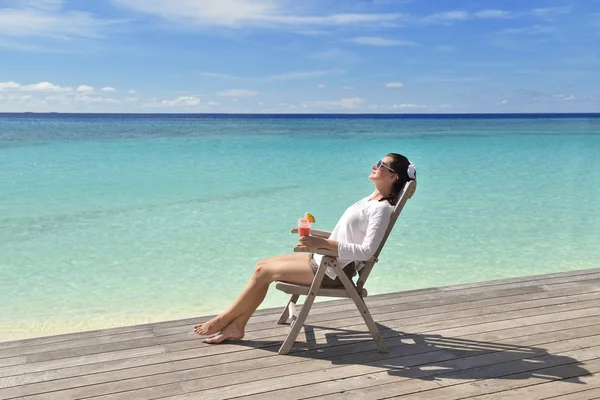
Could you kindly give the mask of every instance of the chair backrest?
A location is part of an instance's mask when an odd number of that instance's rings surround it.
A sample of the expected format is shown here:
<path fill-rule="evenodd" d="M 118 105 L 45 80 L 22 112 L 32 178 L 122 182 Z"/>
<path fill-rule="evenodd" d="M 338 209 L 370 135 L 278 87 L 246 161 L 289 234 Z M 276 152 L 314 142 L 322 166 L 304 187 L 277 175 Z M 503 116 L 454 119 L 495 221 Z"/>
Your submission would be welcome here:
<path fill-rule="evenodd" d="M 387 239 L 393 228 L 395 223 L 408 199 L 412 197 L 416 189 L 416 180 L 411 180 L 406 183 L 396 205 L 392 214 L 387 228 L 383 238 L 377 250 L 374 255 L 370 260 L 366 261 L 364 267 L 359 272 L 359 277 L 356 286 L 360 293 L 363 288 L 368 277 L 374 265 L 378 261 L 378 257 L 385 244 Z"/>

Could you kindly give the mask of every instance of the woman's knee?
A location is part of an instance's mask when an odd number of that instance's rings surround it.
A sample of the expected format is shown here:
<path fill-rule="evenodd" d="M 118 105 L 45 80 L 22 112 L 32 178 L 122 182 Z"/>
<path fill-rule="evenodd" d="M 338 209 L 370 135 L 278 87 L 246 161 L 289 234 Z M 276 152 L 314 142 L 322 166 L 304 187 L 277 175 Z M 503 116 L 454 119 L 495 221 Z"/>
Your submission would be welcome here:
<path fill-rule="evenodd" d="M 269 263 L 268 259 L 264 259 L 259 261 L 258 261 L 255 267 L 254 274 L 254 276 L 258 279 L 262 280 L 266 280 L 270 279 Z"/>

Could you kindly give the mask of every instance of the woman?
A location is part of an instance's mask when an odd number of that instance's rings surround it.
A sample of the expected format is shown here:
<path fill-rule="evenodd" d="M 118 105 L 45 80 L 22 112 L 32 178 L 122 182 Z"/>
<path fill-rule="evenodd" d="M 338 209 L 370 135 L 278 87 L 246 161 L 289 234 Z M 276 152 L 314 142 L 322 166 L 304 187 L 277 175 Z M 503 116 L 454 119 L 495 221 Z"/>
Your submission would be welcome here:
<path fill-rule="evenodd" d="M 374 255 L 385 233 L 391 214 L 401 192 L 407 182 L 416 178 L 415 168 L 405 156 L 391 152 L 373 167 L 369 179 L 375 184 L 375 190 L 372 194 L 349 207 L 338 222 L 328 239 L 311 236 L 300 237 L 298 247 L 305 248 L 323 248 L 336 252 L 338 256 L 337 262 L 349 277 L 354 273 L 354 261 L 365 261 Z M 207 343 L 220 343 L 228 339 L 241 339 L 244 335 L 244 330 L 248 320 L 264 299 L 271 281 L 281 281 L 303 285 L 311 285 L 322 256 L 305 253 L 295 253 L 272 257 L 258 262 L 251 278 L 242 292 L 229 308 L 211 320 L 193 327 L 196 334 L 203 336 L 216 335 L 206 340 Z M 333 287 L 341 286 L 340 280 L 335 276 L 335 272 L 327 270 L 323 286 Z"/>

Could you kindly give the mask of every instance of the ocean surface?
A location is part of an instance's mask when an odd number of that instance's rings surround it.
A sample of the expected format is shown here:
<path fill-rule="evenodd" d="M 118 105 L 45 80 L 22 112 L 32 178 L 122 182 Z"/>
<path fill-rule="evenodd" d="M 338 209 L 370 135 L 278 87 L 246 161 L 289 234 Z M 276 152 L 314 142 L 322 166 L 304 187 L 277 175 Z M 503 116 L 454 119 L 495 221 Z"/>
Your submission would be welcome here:
<path fill-rule="evenodd" d="M 596 267 L 600 266 L 600 115 L 446 115 L 438 116 L 328 115 L 278 116 L 258 115 L 116 115 L 0 114 L 0 340 L 12 339 L 215 314 L 227 306 L 242 289 L 259 259 L 292 251 L 297 238 L 288 231 L 306 210 L 316 216 L 315 228 L 331 229 L 348 205 L 371 193 L 374 185 L 367 179 L 372 165 L 390 151 L 404 154 L 418 166 L 418 192 L 407 204 L 367 285 L 371 294 Z M 272 288 L 262 307 L 284 306 L 286 297 Z"/>

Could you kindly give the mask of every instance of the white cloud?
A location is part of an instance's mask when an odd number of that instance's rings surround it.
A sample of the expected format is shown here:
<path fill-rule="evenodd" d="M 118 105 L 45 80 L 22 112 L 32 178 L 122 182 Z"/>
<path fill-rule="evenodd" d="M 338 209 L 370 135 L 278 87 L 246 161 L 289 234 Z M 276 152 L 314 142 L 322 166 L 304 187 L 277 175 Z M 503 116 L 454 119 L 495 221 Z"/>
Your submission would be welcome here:
<path fill-rule="evenodd" d="M 435 13 L 421 18 L 414 18 L 414 20 L 424 23 L 433 23 L 450 24 L 455 22 L 479 19 L 498 19 L 498 20 L 532 16 L 536 18 L 550 20 L 559 15 L 571 13 L 572 6 L 564 6 L 558 7 L 538 8 L 527 11 L 519 12 L 514 12 L 497 9 L 488 9 L 472 12 L 461 10 L 455 10 Z"/>
<path fill-rule="evenodd" d="M 131 94 L 135 94 L 138 92 L 135 90 L 129 90 L 128 93 Z"/>
<path fill-rule="evenodd" d="M 530 36 L 539 35 L 550 34 L 556 31 L 556 28 L 549 26 L 534 25 L 530 26 L 518 28 L 508 28 L 500 31 L 496 34 L 505 35 L 525 35 Z"/>
<path fill-rule="evenodd" d="M 53 11 L 60 10 L 63 6 L 66 0 L 11 0 L 13 1 L 8 0 L 9 5 L 12 4 L 17 7 L 22 8 L 29 8 L 42 10 L 47 11 Z"/>
<path fill-rule="evenodd" d="M 223 79 L 232 80 L 259 81 L 269 81 L 292 80 L 308 79 L 330 75 L 340 75 L 345 73 L 345 71 L 341 69 L 331 69 L 329 70 L 299 71 L 293 71 L 276 74 L 262 76 L 248 77 L 242 77 L 226 74 L 214 72 L 201 72 L 200 74 L 204 76 Z"/>
<path fill-rule="evenodd" d="M 340 106 L 344 108 L 354 108 L 359 106 L 364 103 L 364 99 L 356 97 L 352 98 L 342 98 L 339 102 Z"/>
<path fill-rule="evenodd" d="M 209 101 L 207 104 L 210 106 L 219 106 L 220 104 L 220 103 L 212 101 Z"/>
<path fill-rule="evenodd" d="M 21 88 L 21 85 L 18 83 L 11 81 L 7 82 L 0 82 L 0 92 L 4 90 L 12 90 Z"/>
<path fill-rule="evenodd" d="M 95 104 L 115 105 L 121 103 L 120 99 L 111 98 L 99 96 L 92 96 L 75 92 L 70 92 L 68 93 L 64 93 L 48 95 L 49 96 L 34 98 L 37 102 L 41 101 L 46 106 L 50 106 L 54 107 L 59 106 L 68 107 L 79 106 L 83 105 L 87 106 Z"/>
<path fill-rule="evenodd" d="M 239 79 L 241 78 L 232 75 L 220 73 L 212 72 L 201 72 L 200 75 L 208 77 L 223 79 Z"/>
<path fill-rule="evenodd" d="M 23 86 L 20 86 L 19 90 L 24 91 L 44 91 L 63 92 L 67 92 L 73 90 L 69 87 L 63 87 L 51 83 L 46 81 L 37 83 Z"/>
<path fill-rule="evenodd" d="M 228 90 L 222 91 L 218 93 L 219 96 L 230 97 L 238 98 L 239 97 L 247 97 L 256 96 L 260 94 L 259 92 L 245 89 L 230 89 Z"/>
<path fill-rule="evenodd" d="M 330 75 L 335 75 L 342 74 L 346 71 L 339 69 L 334 69 L 332 70 L 303 71 L 294 71 L 285 73 L 277 74 L 266 76 L 262 79 L 269 80 L 285 80 L 308 79 Z"/>
<path fill-rule="evenodd" d="M 434 109 L 439 108 L 447 108 L 451 105 L 443 105 L 435 107 L 430 107 L 426 105 L 409 103 L 403 103 L 401 104 L 383 105 L 375 104 L 371 104 L 367 107 L 372 110 L 389 111 L 395 111 L 404 110 L 402 111 L 411 110 L 421 110 L 430 108 Z"/>
<path fill-rule="evenodd" d="M 364 103 L 364 99 L 357 97 L 352 98 L 343 98 L 337 101 L 321 101 L 303 102 L 302 107 L 306 109 L 354 109 L 358 107 Z"/>
<path fill-rule="evenodd" d="M 476 82 L 486 80 L 487 78 L 483 76 L 455 76 L 433 75 L 422 75 L 417 77 L 417 81 L 421 82 L 432 83 L 446 82 L 457 83 Z"/>
<path fill-rule="evenodd" d="M 4 94 L 0 93 L 0 99 L 12 102 L 23 102 L 31 99 L 34 97 L 31 95 L 9 94 Z"/>
<path fill-rule="evenodd" d="M 112 87 L 103 87 L 101 90 L 101 91 L 106 92 L 116 92 L 116 89 Z"/>
<path fill-rule="evenodd" d="M 413 109 L 411 110 L 418 109 L 422 109 L 429 108 L 425 105 L 417 104 L 405 103 L 403 104 L 393 104 L 391 107 L 394 109 Z"/>
<path fill-rule="evenodd" d="M 552 95 L 553 98 L 560 101 L 570 101 L 575 100 L 575 96 L 572 94 L 556 94 Z"/>
<path fill-rule="evenodd" d="M 344 90 L 351 91 L 356 89 L 355 87 L 351 86 L 343 86 L 342 89 Z"/>
<path fill-rule="evenodd" d="M 390 83 L 386 83 L 385 86 L 387 88 L 402 88 L 404 87 L 404 83 L 402 82 L 388 82 Z"/>
<path fill-rule="evenodd" d="M 351 41 L 357 44 L 375 46 L 381 47 L 400 46 L 414 46 L 418 45 L 414 42 L 405 40 L 392 39 L 374 36 L 365 36 L 361 37 L 357 37 L 352 39 Z"/>
<path fill-rule="evenodd" d="M 518 15 L 509 11 L 494 9 L 486 9 L 474 12 L 470 12 L 463 10 L 457 10 L 435 13 L 424 17 L 420 19 L 420 22 L 427 23 L 438 23 L 447 24 L 459 21 L 465 21 L 475 19 L 508 19 L 517 17 Z"/>
<path fill-rule="evenodd" d="M 116 104 L 120 104 L 122 100 L 108 97 L 96 96 L 83 95 L 79 95 L 74 98 L 75 102 L 86 103 L 93 103 Z"/>
<path fill-rule="evenodd" d="M 325 85 L 323 84 L 319 84 L 318 83 L 317 88 L 321 89 L 325 87 Z"/>
<path fill-rule="evenodd" d="M 338 48 L 330 49 L 310 54 L 310 57 L 315 59 L 322 60 L 342 60 L 346 61 L 351 60 L 356 60 L 357 56 L 353 53 L 347 52 Z"/>
<path fill-rule="evenodd" d="M 200 100 L 198 97 L 194 96 L 181 96 L 172 100 L 162 100 L 160 103 L 161 105 L 170 107 L 175 106 L 196 106 L 200 104 Z"/>
<path fill-rule="evenodd" d="M 531 10 L 531 14 L 536 17 L 549 20 L 558 15 L 562 15 L 567 14 L 571 12 L 572 8 L 571 6 L 561 6 L 563 7 L 558 7 L 538 8 Z"/>
<path fill-rule="evenodd" d="M 136 11 L 156 15 L 171 22 L 186 23 L 200 27 L 220 26 L 225 27 L 240 27 L 249 26 L 262 27 L 285 26 L 299 27 L 310 26 L 353 25 L 361 24 L 374 25 L 390 23 L 403 18 L 403 14 L 332 14 L 324 16 L 301 13 L 296 13 L 290 9 L 294 3 L 284 0 L 172 0 L 168 2 L 161 0 L 113 0 L 113 2 Z"/>
<path fill-rule="evenodd" d="M 94 88 L 90 86 L 86 85 L 81 85 L 76 88 L 77 93 L 78 92 L 93 92 L 94 90 Z"/>
<path fill-rule="evenodd" d="M 89 13 L 62 9 L 63 1 L 47 1 L 25 1 L 15 2 L 15 8 L 0 8 L 0 36 L 6 36 L 10 38 L 43 37 L 63 40 L 70 38 L 99 38 L 104 36 L 104 30 L 115 22 L 97 19 Z"/>
<path fill-rule="evenodd" d="M 423 22 L 436 23 L 442 22 L 463 21 L 469 19 L 471 16 L 471 14 L 467 12 L 462 10 L 454 11 L 441 12 L 430 15 L 423 18 Z"/>

